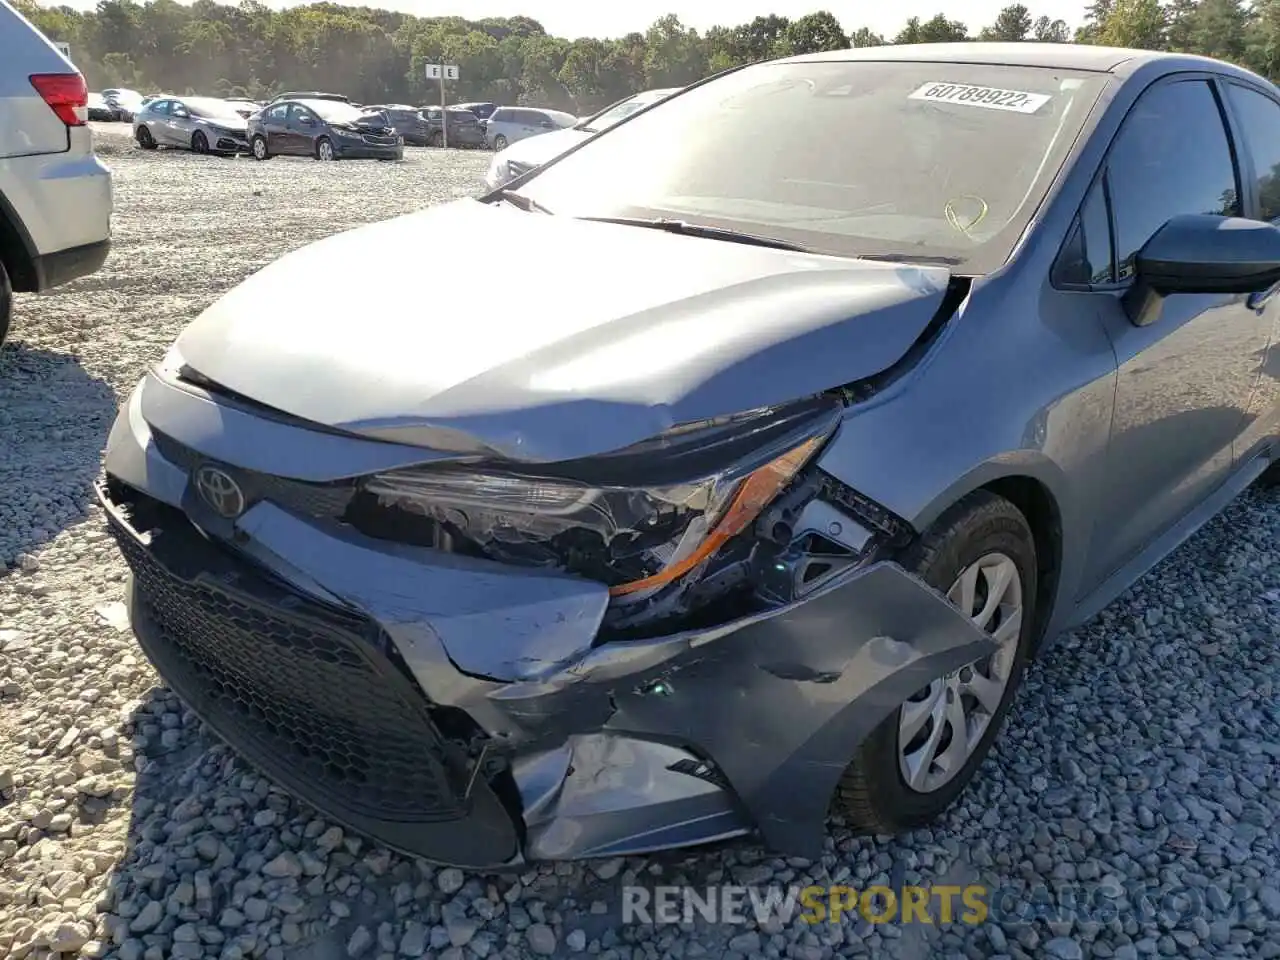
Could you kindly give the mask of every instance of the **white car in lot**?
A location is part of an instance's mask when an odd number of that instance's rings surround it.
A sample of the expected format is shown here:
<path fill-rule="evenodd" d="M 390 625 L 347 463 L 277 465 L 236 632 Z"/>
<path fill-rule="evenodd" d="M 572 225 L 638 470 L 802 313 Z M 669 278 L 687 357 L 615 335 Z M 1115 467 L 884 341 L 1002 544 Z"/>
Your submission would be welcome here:
<path fill-rule="evenodd" d="M 498 153 L 492 161 L 485 177 L 485 182 L 490 189 L 496 189 L 537 167 L 550 161 L 593 135 L 611 127 L 627 117 L 676 93 L 682 88 L 666 88 L 642 92 L 617 102 L 571 126 L 512 144 Z"/>
<path fill-rule="evenodd" d="M 562 111 L 540 108 L 500 107 L 488 118 L 485 128 L 487 146 L 499 151 L 516 142 L 573 126 L 578 123 L 578 118 Z"/>
<path fill-rule="evenodd" d="M 112 191 L 110 170 L 94 155 L 88 120 L 88 90 L 83 76 L 51 42 L 5 0 L 0 0 L 0 342 L 7 332 L 13 292 L 41 292 L 98 270 L 109 250 Z"/>

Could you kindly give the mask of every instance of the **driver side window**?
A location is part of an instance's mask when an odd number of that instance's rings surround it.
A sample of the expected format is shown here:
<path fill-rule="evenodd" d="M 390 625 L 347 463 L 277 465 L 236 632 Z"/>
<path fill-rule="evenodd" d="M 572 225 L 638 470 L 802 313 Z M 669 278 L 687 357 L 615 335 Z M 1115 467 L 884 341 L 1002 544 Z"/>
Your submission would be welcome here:
<path fill-rule="evenodd" d="M 1240 215 L 1240 194 L 1232 151 L 1219 101 L 1211 85 L 1203 80 L 1184 80 L 1163 83 L 1143 93 L 1125 118 L 1106 162 L 1116 246 L 1117 280 L 1124 281 L 1133 275 L 1136 253 L 1169 218 L 1185 214 Z"/>

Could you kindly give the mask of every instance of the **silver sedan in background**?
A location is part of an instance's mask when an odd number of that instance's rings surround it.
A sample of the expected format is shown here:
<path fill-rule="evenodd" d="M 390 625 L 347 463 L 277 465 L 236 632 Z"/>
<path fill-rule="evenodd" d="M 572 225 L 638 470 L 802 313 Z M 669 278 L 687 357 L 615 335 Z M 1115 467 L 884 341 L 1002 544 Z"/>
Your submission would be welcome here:
<path fill-rule="evenodd" d="M 134 136 L 141 149 L 152 149 L 159 146 L 184 148 L 199 153 L 231 154 L 249 151 L 246 129 L 247 122 L 233 104 L 221 99 L 202 97 L 160 97 L 148 103 L 134 116 Z"/>

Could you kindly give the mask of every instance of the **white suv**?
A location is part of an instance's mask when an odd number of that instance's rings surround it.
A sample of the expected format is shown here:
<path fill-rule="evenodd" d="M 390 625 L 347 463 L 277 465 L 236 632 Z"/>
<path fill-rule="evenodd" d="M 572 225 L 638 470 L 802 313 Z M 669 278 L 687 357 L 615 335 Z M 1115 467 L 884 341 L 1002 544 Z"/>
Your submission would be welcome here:
<path fill-rule="evenodd" d="M 0 0 L 0 342 L 7 332 L 12 292 L 41 292 L 98 270 L 109 250 L 112 191 L 110 170 L 93 154 L 90 129 L 86 126 L 88 93 L 83 76 L 53 44 L 5 0 Z"/>

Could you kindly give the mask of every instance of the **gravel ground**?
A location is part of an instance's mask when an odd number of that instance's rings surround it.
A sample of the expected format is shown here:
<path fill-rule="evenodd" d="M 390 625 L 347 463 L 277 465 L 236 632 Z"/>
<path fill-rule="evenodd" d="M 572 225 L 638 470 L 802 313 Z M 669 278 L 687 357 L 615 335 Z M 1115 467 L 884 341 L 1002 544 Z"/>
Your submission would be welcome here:
<path fill-rule="evenodd" d="M 1013 957 L 1280 956 L 1278 708 L 1280 605 L 1266 596 L 1280 581 L 1280 501 L 1250 493 L 1087 627 L 1061 642 L 1031 671 L 998 749 L 965 799 L 935 829 L 892 840 L 853 839 L 837 827 L 820 862 L 773 860 L 751 844 L 643 859 L 540 867 L 512 877 L 475 876 L 410 861 L 348 835 L 275 790 L 219 743 L 160 685 L 129 636 L 120 599 L 125 570 L 87 493 L 117 404 L 189 319 L 221 293 L 280 254 L 325 234 L 474 191 L 487 156 L 414 150 L 403 164 L 227 160 L 134 152 L 119 127 L 108 128 L 99 141 L 116 173 L 115 247 L 103 271 L 44 298 L 18 297 L 13 336 L 0 360 L 0 956 L 160 958 L 480 958 L 593 954 L 608 958 L 755 956 L 815 959 L 836 955 Z M 622 926 L 618 901 L 624 884 L 969 884 L 1018 892 L 985 925 L 791 924 Z M 1034 891 L 1071 884 L 1111 911 L 1030 917 Z"/>

